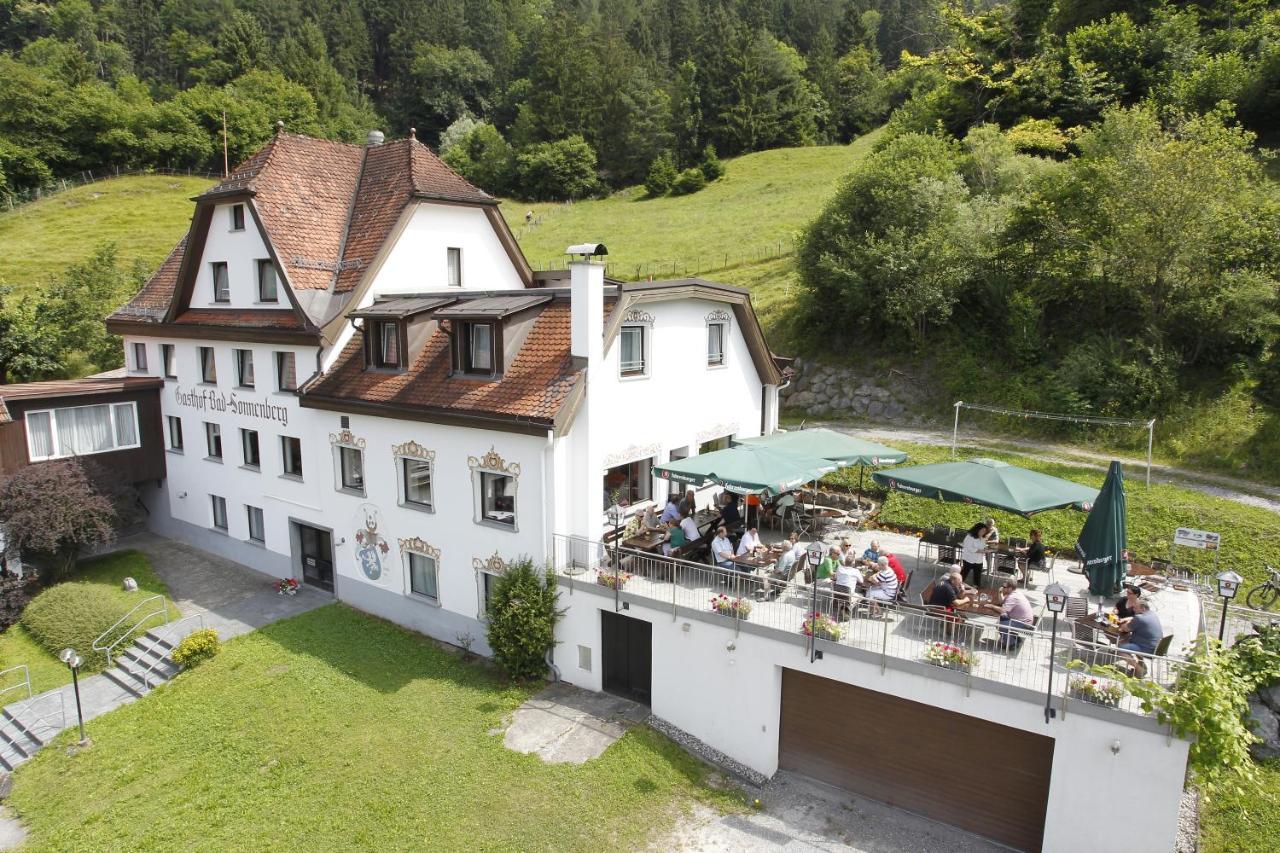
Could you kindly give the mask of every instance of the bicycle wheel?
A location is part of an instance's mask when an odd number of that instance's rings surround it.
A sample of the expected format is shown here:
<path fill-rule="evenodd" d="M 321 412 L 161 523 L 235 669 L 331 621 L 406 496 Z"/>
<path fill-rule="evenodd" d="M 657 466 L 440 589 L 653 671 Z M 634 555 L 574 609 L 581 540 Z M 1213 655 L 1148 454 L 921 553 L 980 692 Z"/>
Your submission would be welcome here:
<path fill-rule="evenodd" d="M 1245 601 L 1249 608 L 1257 610 L 1270 610 L 1280 598 L 1280 590 L 1269 584 L 1264 584 L 1251 589 Z"/>

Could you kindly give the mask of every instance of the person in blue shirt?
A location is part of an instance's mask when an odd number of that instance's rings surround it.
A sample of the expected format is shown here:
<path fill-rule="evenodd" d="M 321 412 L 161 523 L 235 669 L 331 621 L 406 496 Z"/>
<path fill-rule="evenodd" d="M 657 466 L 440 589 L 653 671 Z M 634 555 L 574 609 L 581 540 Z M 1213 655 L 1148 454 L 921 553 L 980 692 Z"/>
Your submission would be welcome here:
<path fill-rule="evenodd" d="M 876 540 L 872 540 L 868 548 L 863 553 L 861 559 L 868 563 L 876 563 L 880 556 L 880 543 Z"/>
<path fill-rule="evenodd" d="M 1127 631 L 1128 636 L 1118 645 L 1119 650 L 1153 654 L 1163 637 L 1163 630 L 1158 616 L 1150 610 L 1150 606 L 1145 600 L 1137 599 L 1133 604 L 1134 615 L 1121 621 L 1122 631 Z"/>
<path fill-rule="evenodd" d="M 664 525 L 673 520 L 679 523 L 681 516 L 679 505 L 680 500 L 678 494 L 673 494 L 669 496 L 668 501 L 660 517 L 660 522 Z"/>

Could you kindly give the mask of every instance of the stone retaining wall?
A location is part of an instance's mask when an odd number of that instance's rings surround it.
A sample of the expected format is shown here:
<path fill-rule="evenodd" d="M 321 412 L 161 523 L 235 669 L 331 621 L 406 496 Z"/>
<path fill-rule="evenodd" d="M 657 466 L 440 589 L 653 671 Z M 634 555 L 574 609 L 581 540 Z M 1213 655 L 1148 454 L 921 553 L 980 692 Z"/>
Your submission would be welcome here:
<path fill-rule="evenodd" d="M 895 422 L 906 424 L 923 424 L 932 420 L 925 414 L 930 408 L 925 391 L 927 384 L 905 373 L 889 370 L 873 376 L 867 371 L 849 367 L 835 367 L 797 358 L 793 365 L 795 375 L 790 385 L 780 392 L 782 407 L 813 417 Z"/>

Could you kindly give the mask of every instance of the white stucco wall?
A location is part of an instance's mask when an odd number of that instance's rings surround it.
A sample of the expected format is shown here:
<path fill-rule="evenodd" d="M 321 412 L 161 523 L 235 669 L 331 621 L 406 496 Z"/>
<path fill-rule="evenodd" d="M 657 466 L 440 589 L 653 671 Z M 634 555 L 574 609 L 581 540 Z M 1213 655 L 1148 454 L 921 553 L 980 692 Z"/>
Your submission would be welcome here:
<path fill-rule="evenodd" d="M 778 767 L 778 731 L 783 667 L 811 673 L 1051 737 L 1056 740 L 1045 830 L 1045 851 L 1172 850 L 1189 744 L 1140 719 L 1134 727 L 1112 712 L 1072 707 L 1064 718 L 1045 724 L 1042 700 L 974 688 L 966 697 L 964 686 L 933 674 L 889 666 L 883 674 L 878 662 L 829 653 L 811 665 L 802 641 L 788 642 L 745 631 L 735 637 L 731 622 L 709 614 L 702 618 L 655 609 L 634 599 L 624 615 L 652 623 L 652 712 L 762 774 L 772 775 Z M 570 608 L 558 627 L 556 659 L 565 680 L 590 690 L 602 690 L 601 610 L 613 609 L 613 597 L 578 581 L 572 595 L 561 585 L 560 605 Z M 578 668 L 578 645 L 591 648 L 592 671 Z M 991 795 L 995 792 L 958 792 L 958 796 Z"/>
<path fill-rule="evenodd" d="M 249 204 L 245 202 L 245 228 L 239 231 L 232 231 L 232 204 L 219 205 L 215 207 L 208 230 L 202 258 L 197 266 L 195 283 L 190 302 L 192 308 L 250 308 L 292 310 L 284 280 L 278 276 L 278 301 L 274 303 L 262 303 L 258 301 L 257 260 L 271 258 L 263 240 Z M 227 262 L 230 290 L 230 302 L 215 302 L 211 266 L 213 262 Z"/>
<path fill-rule="evenodd" d="M 415 206 L 403 231 L 374 275 L 367 301 L 372 301 L 373 296 L 397 293 L 420 293 L 448 289 L 447 248 L 456 247 L 462 250 L 461 288 L 474 290 L 521 289 L 523 284 L 482 209 L 474 207 L 423 202 Z"/>

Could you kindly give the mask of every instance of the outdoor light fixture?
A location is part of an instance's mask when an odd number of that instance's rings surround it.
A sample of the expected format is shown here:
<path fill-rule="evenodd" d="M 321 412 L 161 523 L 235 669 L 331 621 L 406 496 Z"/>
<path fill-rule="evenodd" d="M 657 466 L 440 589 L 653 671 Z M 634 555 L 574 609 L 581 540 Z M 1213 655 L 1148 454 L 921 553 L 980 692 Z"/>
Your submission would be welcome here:
<path fill-rule="evenodd" d="M 1229 602 L 1237 595 L 1243 579 L 1240 575 L 1233 571 L 1228 570 L 1216 575 L 1218 593 L 1223 600 L 1223 604 L 1219 632 L 1219 641 L 1223 642 L 1225 630 L 1225 623 Z"/>
<path fill-rule="evenodd" d="M 812 578 L 812 590 L 811 613 L 817 613 L 817 569 L 824 556 L 824 544 L 819 540 L 815 540 L 807 547 L 806 554 Z M 816 643 L 817 637 L 817 630 L 810 630 L 810 662 L 813 663 L 817 657 Z"/>
<path fill-rule="evenodd" d="M 1045 589 L 1045 606 L 1053 615 L 1053 628 L 1051 636 L 1051 651 L 1049 661 L 1049 674 L 1045 708 L 1045 720 L 1047 725 L 1056 715 L 1056 711 L 1052 706 L 1053 678 L 1053 670 L 1056 653 L 1056 642 L 1058 617 L 1065 609 L 1068 596 L 1067 590 L 1059 584 L 1055 582 Z"/>
<path fill-rule="evenodd" d="M 606 511 L 607 518 L 614 528 L 614 537 L 613 541 L 614 549 L 614 573 L 615 613 L 620 610 L 620 584 L 619 579 L 621 566 L 620 565 L 621 528 L 627 511 L 615 501 Z"/>
<path fill-rule="evenodd" d="M 85 732 L 80 693 L 78 685 L 78 671 L 84 661 L 73 648 L 67 647 L 60 653 L 59 658 L 70 669 L 73 680 L 73 688 L 75 696 L 80 738 L 79 744 L 83 746 L 87 744 L 87 737 Z"/>

